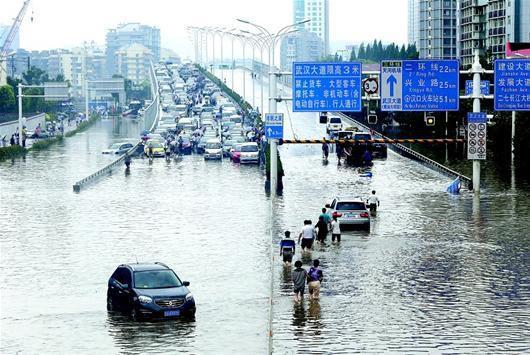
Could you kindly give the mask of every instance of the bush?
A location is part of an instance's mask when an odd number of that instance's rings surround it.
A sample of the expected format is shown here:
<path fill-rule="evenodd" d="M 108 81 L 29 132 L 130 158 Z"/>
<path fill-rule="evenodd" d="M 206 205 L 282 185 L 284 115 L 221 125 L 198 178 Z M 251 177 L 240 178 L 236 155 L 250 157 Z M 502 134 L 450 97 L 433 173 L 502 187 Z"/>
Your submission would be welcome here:
<path fill-rule="evenodd" d="M 28 153 L 27 152 L 28 150 L 18 145 L 12 145 L 14 146 L 4 147 L 0 148 L 0 160 L 10 159 L 18 157 L 23 156 Z"/>

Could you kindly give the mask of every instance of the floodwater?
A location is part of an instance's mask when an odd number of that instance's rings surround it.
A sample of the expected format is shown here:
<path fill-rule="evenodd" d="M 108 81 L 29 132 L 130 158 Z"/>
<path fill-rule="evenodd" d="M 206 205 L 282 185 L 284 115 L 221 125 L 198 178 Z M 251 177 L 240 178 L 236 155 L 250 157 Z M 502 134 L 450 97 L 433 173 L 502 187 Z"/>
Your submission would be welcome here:
<path fill-rule="evenodd" d="M 372 178 L 362 178 L 355 169 L 337 166 L 333 155 L 327 165 L 322 162 L 320 146 L 284 146 L 280 147 L 285 172 L 283 196 L 271 202 L 264 192 L 264 177 L 258 167 L 233 165 L 230 161 L 204 162 L 201 156 L 187 156 L 180 162 L 134 160 L 129 176 L 121 168 L 77 194 L 72 192 L 72 184 L 110 160 L 99 152 L 118 137 L 137 137 L 133 122 L 103 121 L 83 134 L 71 138 L 48 151 L 32 153 L 24 159 L 0 163 L 1 241 L 1 275 L 0 332 L 2 353 L 232 353 L 262 354 L 268 351 L 268 322 L 272 244 L 276 257 L 273 263 L 273 353 L 369 353 L 402 352 L 467 353 L 530 352 L 530 327 L 530 190 L 489 185 L 478 200 L 468 193 L 453 197 L 445 192 L 450 179 L 395 154 L 374 164 Z M 320 209 L 335 196 L 366 196 L 374 188 L 383 202 L 369 232 L 355 231 L 344 233 L 341 243 L 316 248 L 310 257 L 302 259 L 307 269 L 313 257 L 320 259 L 325 276 L 319 302 L 293 303 L 290 270 L 283 267 L 278 257 L 277 243 L 286 228 L 297 235 L 304 219 L 317 219 Z M 182 279 L 190 281 L 197 304 L 196 322 L 132 322 L 126 317 L 106 313 L 106 283 L 117 264 L 137 261 L 165 261 Z M 286 114 L 286 135 L 309 138 L 324 136 L 315 114 Z"/>

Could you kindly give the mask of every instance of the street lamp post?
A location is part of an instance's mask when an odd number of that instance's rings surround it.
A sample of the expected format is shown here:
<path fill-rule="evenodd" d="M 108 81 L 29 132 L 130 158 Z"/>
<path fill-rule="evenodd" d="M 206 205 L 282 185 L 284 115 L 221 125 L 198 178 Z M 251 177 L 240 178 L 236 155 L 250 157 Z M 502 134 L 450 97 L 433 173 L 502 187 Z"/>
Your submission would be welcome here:
<path fill-rule="evenodd" d="M 275 67 L 275 49 L 277 42 L 282 36 L 286 35 L 288 30 L 296 26 L 309 22 L 310 20 L 308 19 L 286 26 L 279 30 L 275 35 L 262 26 L 256 24 L 246 20 L 238 19 L 238 21 L 254 27 L 264 34 L 266 38 L 270 39 L 269 52 L 269 61 L 270 65 L 269 80 L 269 113 L 277 113 L 277 83 L 276 79 L 278 74 Z M 278 174 L 277 147 L 278 141 L 275 139 L 270 139 L 270 184 L 271 194 L 276 195 L 277 191 Z"/>

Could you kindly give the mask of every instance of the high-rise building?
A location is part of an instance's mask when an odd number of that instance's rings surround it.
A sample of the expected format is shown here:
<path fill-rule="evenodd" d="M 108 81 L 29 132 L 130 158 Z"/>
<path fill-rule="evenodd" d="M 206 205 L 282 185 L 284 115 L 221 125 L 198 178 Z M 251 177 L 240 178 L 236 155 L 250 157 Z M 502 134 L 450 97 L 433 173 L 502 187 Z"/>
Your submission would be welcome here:
<path fill-rule="evenodd" d="M 304 25 L 305 29 L 318 35 L 324 43 L 324 54 L 326 55 L 330 53 L 329 38 L 329 0 L 293 0 L 293 19 L 295 23 L 307 19 L 312 20 Z"/>
<path fill-rule="evenodd" d="M 152 60 L 156 62 L 160 61 L 161 48 L 160 31 L 158 28 L 140 24 L 138 23 L 129 23 L 125 24 L 120 24 L 116 29 L 112 29 L 107 32 L 106 39 L 106 46 L 107 74 L 109 77 L 118 73 L 118 63 L 117 52 L 134 44 L 138 44 L 146 48 L 151 52 Z"/>
<path fill-rule="evenodd" d="M 419 53 L 419 57 L 423 59 L 456 59 L 459 55 L 459 27 L 458 4 L 458 0 L 419 0 L 419 45 L 417 45 Z"/>
<path fill-rule="evenodd" d="M 140 84 L 144 81 L 149 79 L 149 73 L 150 63 L 152 56 L 152 52 L 146 47 L 136 43 L 122 48 L 116 52 L 117 58 L 118 71 L 117 73 L 128 79 L 132 80 L 136 84 Z"/>
<path fill-rule="evenodd" d="M 491 59 L 502 58 L 506 57 L 506 48 L 507 42 L 530 42 L 530 2 L 527 0 L 464 0 L 460 4 L 461 22 L 460 29 L 461 35 L 460 39 L 461 43 L 460 57 L 462 65 L 467 66 L 472 64 L 475 50 L 478 50 L 480 55 L 486 55 L 491 56 Z"/>
<path fill-rule="evenodd" d="M 418 45 L 420 34 L 420 30 L 419 7 L 419 0 L 408 0 L 408 34 L 407 36 L 409 45 Z"/>
<path fill-rule="evenodd" d="M 302 61 L 317 61 L 321 59 L 324 53 L 323 41 L 321 39 L 317 34 L 306 30 L 302 30 L 286 36 L 282 41 L 280 51 L 281 55 L 281 67 L 285 70 L 291 70 L 293 62 Z"/>

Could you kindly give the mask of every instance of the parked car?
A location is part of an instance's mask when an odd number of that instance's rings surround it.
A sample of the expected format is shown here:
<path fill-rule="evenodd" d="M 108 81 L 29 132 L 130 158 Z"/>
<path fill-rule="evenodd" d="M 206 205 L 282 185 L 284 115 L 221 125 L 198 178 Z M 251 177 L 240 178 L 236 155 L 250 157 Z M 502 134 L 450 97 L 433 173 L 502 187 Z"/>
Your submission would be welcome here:
<path fill-rule="evenodd" d="M 132 143 L 125 142 L 121 142 L 119 143 L 115 143 L 110 145 L 109 148 L 102 151 L 102 154 L 116 154 L 120 155 L 125 153 L 133 147 Z"/>
<path fill-rule="evenodd" d="M 206 160 L 211 159 L 215 159 L 222 160 L 223 155 L 222 146 L 221 142 L 217 139 L 211 139 L 207 141 L 205 148 L 204 155 L 204 159 Z"/>
<path fill-rule="evenodd" d="M 230 157 L 233 163 L 234 162 L 238 163 L 240 162 L 241 150 L 242 144 L 236 144 L 232 150 L 230 152 Z"/>
<path fill-rule="evenodd" d="M 253 163 L 258 164 L 259 162 L 259 149 L 257 143 L 253 142 L 248 142 L 250 143 L 243 143 L 241 146 L 240 159 L 240 163 L 244 164 L 247 163 Z"/>
<path fill-rule="evenodd" d="M 335 216 L 337 217 L 341 227 L 352 226 L 358 226 L 370 231 L 370 215 L 363 200 L 359 197 L 349 198 L 345 198 L 335 197 L 331 203 L 325 206 L 327 209 L 327 214 L 331 217 Z"/>
<path fill-rule="evenodd" d="M 122 264 L 118 266 L 108 281 L 107 300 L 107 311 L 121 311 L 130 315 L 133 320 L 138 320 L 146 318 L 157 318 L 194 317 L 196 310 L 195 302 L 192 294 L 187 287 L 191 284 L 186 281 L 181 281 L 174 271 L 162 263 L 157 262 L 151 263 Z"/>
<path fill-rule="evenodd" d="M 191 139 L 189 135 L 183 135 L 179 136 L 182 138 L 182 149 L 181 153 L 185 155 L 191 155 L 192 153 L 192 146 Z"/>

